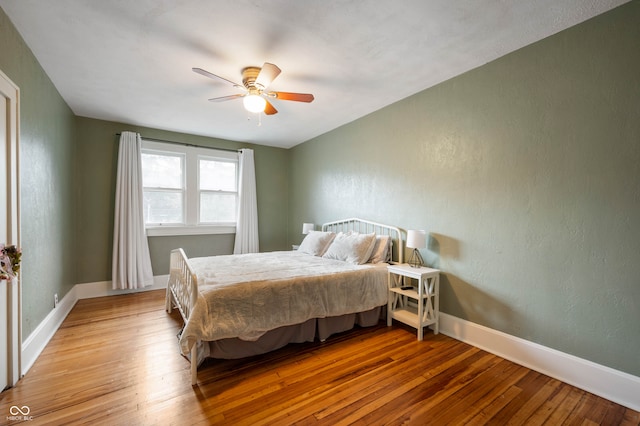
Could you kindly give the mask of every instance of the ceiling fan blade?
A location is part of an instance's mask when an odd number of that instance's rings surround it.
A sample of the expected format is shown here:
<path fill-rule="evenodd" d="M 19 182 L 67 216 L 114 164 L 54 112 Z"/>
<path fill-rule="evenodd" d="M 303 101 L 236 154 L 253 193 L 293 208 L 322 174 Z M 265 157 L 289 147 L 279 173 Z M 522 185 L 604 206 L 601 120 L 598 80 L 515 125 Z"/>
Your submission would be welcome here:
<path fill-rule="evenodd" d="M 214 102 L 218 102 L 230 100 L 246 96 L 243 94 L 234 94 L 236 95 L 231 95 L 220 97 L 212 98 L 208 99 L 209 101 Z"/>
<path fill-rule="evenodd" d="M 276 65 L 269 63 L 265 62 L 255 81 L 256 85 L 260 85 L 264 88 L 268 87 L 272 82 L 282 71 Z"/>
<path fill-rule="evenodd" d="M 313 101 L 315 97 L 311 94 L 296 93 L 286 92 L 271 92 L 267 95 L 273 96 L 277 99 L 292 101 L 305 102 L 309 103 Z"/>
<path fill-rule="evenodd" d="M 204 76 L 214 79 L 219 79 L 227 82 L 233 85 L 234 86 L 241 87 L 245 87 L 228 79 L 227 79 L 211 73 L 207 71 L 200 68 L 195 67 L 191 69 L 193 71 Z"/>
<path fill-rule="evenodd" d="M 265 115 L 272 115 L 277 113 L 278 112 L 268 100 L 267 99 L 266 104 L 264 111 Z"/>

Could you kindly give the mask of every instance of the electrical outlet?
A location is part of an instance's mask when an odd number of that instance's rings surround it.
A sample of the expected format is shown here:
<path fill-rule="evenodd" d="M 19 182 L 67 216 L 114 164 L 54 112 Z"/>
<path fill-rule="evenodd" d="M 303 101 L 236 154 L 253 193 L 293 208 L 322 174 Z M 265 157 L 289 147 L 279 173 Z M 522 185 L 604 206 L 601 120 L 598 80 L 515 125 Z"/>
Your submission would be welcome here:
<path fill-rule="evenodd" d="M 59 302 L 58 297 L 58 295 L 56 294 L 54 294 L 54 308 L 57 308 Z"/>

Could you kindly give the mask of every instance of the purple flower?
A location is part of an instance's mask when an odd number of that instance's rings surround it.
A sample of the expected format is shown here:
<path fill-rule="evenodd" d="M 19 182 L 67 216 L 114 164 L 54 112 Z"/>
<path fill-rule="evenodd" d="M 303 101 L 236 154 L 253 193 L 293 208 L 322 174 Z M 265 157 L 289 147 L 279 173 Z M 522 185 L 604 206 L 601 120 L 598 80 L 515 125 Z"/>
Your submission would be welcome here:
<path fill-rule="evenodd" d="M 14 245 L 8 246 L 0 242 L 0 279 L 5 280 L 9 280 L 17 277 L 20 268 L 21 250 Z"/>

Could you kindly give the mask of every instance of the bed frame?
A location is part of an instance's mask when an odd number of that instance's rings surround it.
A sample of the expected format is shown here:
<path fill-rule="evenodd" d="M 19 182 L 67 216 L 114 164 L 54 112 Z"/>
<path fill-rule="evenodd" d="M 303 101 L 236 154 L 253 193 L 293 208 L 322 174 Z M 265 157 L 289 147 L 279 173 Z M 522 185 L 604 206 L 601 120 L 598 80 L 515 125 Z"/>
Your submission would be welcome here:
<path fill-rule="evenodd" d="M 391 258 L 394 263 L 403 263 L 403 254 L 404 254 L 402 233 L 401 229 L 396 227 L 356 218 L 350 218 L 322 224 L 322 231 L 330 231 L 335 233 L 353 231 L 361 233 L 376 233 L 376 235 L 389 235 L 392 241 L 392 253 Z"/>
<path fill-rule="evenodd" d="M 189 265 L 187 257 L 182 249 L 180 248 L 171 251 L 170 258 L 170 271 L 166 295 L 166 312 L 171 313 L 174 306 L 179 310 L 185 324 L 189 319 L 198 297 L 198 290 L 197 277 Z M 404 251 L 403 246 L 403 233 L 399 228 L 356 218 L 350 218 L 322 224 L 322 231 L 345 232 L 351 231 L 363 233 L 375 233 L 379 235 L 389 235 L 392 241 L 392 254 L 391 258 L 393 263 L 402 263 Z M 190 352 L 191 375 L 192 386 L 197 384 L 198 345 L 194 345 Z"/>

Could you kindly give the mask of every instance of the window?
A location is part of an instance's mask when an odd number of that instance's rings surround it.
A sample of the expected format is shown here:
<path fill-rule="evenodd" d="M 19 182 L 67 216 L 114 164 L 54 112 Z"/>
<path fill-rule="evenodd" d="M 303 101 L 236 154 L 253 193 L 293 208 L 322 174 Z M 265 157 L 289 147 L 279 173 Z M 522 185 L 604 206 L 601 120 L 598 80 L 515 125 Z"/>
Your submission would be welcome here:
<path fill-rule="evenodd" d="M 199 216 L 201 223 L 214 223 L 218 222 L 227 223 L 235 223 L 236 217 L 237 189 L 237 162 L 223 161 L 207 157 L 200 157 L 199 160 Z"/>
<path fill-rule="evenodd" d="M 184 224 L 185 181 L 184 177 L 185 165 L 185 155 L 153 151 L 142 151 L 142 161 L 144 196 L 144 214 L 145 224 Z"/>
<path fill-rule="evenodd" d="M 217 233 L 231 233 L 235 232 L 238 191 L 238 153 L 143 140 L 142 156 L 144 206 L 144 217 L 149 235 L 167 235 Z"/>

